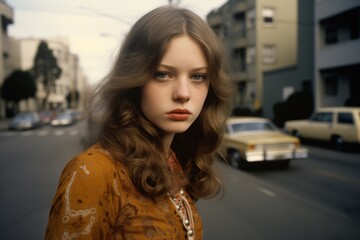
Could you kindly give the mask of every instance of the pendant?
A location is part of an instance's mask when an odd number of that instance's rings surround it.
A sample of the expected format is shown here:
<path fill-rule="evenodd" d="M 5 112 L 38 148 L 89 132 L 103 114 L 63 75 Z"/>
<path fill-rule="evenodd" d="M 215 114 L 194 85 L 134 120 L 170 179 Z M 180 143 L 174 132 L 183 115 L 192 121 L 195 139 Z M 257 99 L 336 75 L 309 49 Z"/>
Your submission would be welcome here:
<path fill-rule="evenodd" d="M 184 195 L 184 191 L 182 188 L 178 194 L 172 195 L 168 193 L 168 195 L 176 210 L 181 219 L 183 225 L 187 232 L 187 239 L 190 240 L 194 240 L 194 223 L 190 204 L 187 200 Z"/>

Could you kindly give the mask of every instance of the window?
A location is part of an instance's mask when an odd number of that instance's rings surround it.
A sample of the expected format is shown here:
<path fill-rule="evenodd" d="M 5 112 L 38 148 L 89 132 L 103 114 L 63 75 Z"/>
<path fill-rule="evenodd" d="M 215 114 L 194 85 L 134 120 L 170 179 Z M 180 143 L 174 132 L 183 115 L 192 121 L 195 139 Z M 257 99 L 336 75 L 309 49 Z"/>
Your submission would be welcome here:
<path fill-rule="evenodd" d="M 248 9 L 247 16 L 247 27 L 248 29 L 252 29 L 255 28 L 256 18 L 255 9 L 250 9 L 249 11 Z"/>
<path fill-rule="evenodd" d="M 320 112 L 322 113 L 317 113 L 313 116 L 312 120 L 318 122 L 326 122 L 331 123 L 333 120 L 333 113 L 329 112 Z"/>
<path fill-rule="evenodd" d="M 247 60 L 246 58 L 247 64 L 251 64 L 255 63 L 256 51 L 255 47 L 251 47 L 247 48 Z"/>
<path fill-rule="evenodd" d="M 325 28 L 324 26 L 325 39 L 325 43 L 328 44 L 333 44 L 338 42 L 338 32 L 336 27 L 334 26 L 326 26 Z"/>
<path fill-rule="evenodd" d="M 355 123 L 354 122 L 353 117 L 351 113 L 340 112 L 338 115 L 338 123 L 351 124 Z"/>
<path fill-rule="evenodd" d="M 328 96 L 337 96 L 338 92 L 338 78 L 335 76 L 326 76 L 328 77 L 324 77 L 325 85 L 325 95 Z"/>
<path fill-rule="evenodd" d="M 233 133 L 245 132 L 252 131 L 272 131 L 276 130 L 270 123 L 266 122 L 246 122 L 244 123 L 236 123 L 232 124 L 231 128 Z"/>
<path fill-rule="evenodd" d="M 240 48 L 242 49 L 237 49 L 233 51 L 233 63 L 234 68 L 241 71 L 245 71 L 246 69 L 245 52 L 245 48 Z"/>
<path fill-rule="evenodd" d="M 360 29 L 359 25 L 360 25 L 359 19 L 360 15 L 360 7 L 356 7 L 341 13 L 322 20 L 320 22 L 320 26 L 323 32 L 323 40 L 325 45 L 338 44 L 347 41 L 349 41 L 360 38 Z"/>
<path fill-rule="evenodd" d="M 282 95 L 283 96 L 282 99 L 284 101 L 291 95 L 295 92 L 295 88 L 292 86 L 285 86 L 284 88 L 283 86 Z"/>
<path fill-rule="evenodd" d="M 273 25 L 274 21 L 274 9 L 272 8 L 267 7 L 263 8 L 262 12 L 262 16 L 263 22 L 265 25 Z"/>
<path fill-rule="evenodd" d="M 276 49 L 274 45 L 264 45 L 263 50 L 263 62 L 266 63 L 274 63 L 276 59 Z"/>

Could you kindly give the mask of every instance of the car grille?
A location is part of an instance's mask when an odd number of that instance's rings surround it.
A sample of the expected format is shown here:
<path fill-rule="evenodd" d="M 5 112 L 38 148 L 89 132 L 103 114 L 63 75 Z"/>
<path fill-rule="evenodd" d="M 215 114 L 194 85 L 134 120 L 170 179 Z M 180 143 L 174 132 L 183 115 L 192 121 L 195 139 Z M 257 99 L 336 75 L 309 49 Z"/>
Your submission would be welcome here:
<path fill-rule="evenodd" d="M 269 144 L 257 145 L 256 148 L 259 149 L 292 149 L 294 148 L 294 144 L 292 143 L 276 143 L 274 144 Z"/>

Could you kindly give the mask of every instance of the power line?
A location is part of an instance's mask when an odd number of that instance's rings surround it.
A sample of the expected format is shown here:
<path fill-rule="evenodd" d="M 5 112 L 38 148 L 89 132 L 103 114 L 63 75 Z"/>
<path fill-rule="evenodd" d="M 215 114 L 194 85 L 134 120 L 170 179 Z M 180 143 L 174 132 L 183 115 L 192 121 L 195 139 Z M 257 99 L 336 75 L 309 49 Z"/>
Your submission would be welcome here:
<path fill-rule="evenodd" d="M 99 11 L 100 10 L 95 9 L 85 6 L 81 6 L 78 8 L 83 9 L 89 11 L 96 14 L 113 20 L 124 23 L 128 25 L 130 25 L 133 23 L 128 21 L 113 15 Z"/>
<path fill-rule="evenodd" d="M 66 15 L 66 16 L 70 15 L 74 15 L 78 16 L 81 15 L 85 16 L 89 16 L 90 15 L 82 11 L 72 10 L 63 10 L 48 8 L 40 8 L 28 7 L 18 6 L 20 7 L 15 7 L 15 10 L 25 11 L 30 12 L 51 13 L 57 14 L 60 15 Z M 103 17 L 128 25 L 132 24 L 132 23 L 121 18 L 116 16 L 99 11 L 98 10 L 83 6 L 80 6 L 79 9 L 86 10 L 91 13 Z"/>

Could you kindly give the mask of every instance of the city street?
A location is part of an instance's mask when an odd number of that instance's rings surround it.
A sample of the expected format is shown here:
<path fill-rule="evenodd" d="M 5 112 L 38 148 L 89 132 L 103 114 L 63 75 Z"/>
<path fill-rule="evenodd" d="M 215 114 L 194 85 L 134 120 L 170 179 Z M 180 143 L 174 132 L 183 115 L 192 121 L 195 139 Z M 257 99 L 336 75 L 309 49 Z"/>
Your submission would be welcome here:
<path fill-rule="evenodd" d="M 227 239 L 232 240 L 242 239 L 249 240 L 265 239 L 269 240 L 288 239 L 324 240 L 333 239 L 360 239 L 360 152 L 344 153 L 308 145 L 310 158 L 291 162 L 289 170 L 282 170 L 269 168 L 247 171 L 234 169 L 220 162 L 216 162 L 216 167 L 220 174 L 225 186 L 225 196 L 219 200 L 201 200 L 197 203 L 203 219 L 205 240 Z M 82 150 L 80 139 L 83 129 L 84 121 L 73 126 L 64 128 L 53 128 L 49 126 L 45 126 L 40 129 L 28 131 L 0 131 L 0 210 L 1 214 L 0 223 L 0 239 L 9 240 L 43 239 L 49 210 L 61 171 L 70 158 Z"/>
<path fill-rule="evenodd" d="M 288 170 L 273 169 L 264 167 L 259 170 L 254 170 L 246 172 L 229 167 L 222 163 L 218 164 L 225 186 L 225 195 L 222 199 L 217 201 L 211 200 L 199 202 L 199 209 L 202 214 L 205 231 L 204 239 L 210 240 L 225 239 L 249 239 L 253 240 L 262 239 L 305 239 L 309 240 L 322 239 L 360 239 L 360 153 L 342 153 L 327 149 L 307 146 L 311 156 L 307 159 L 293 161 Z"/>

